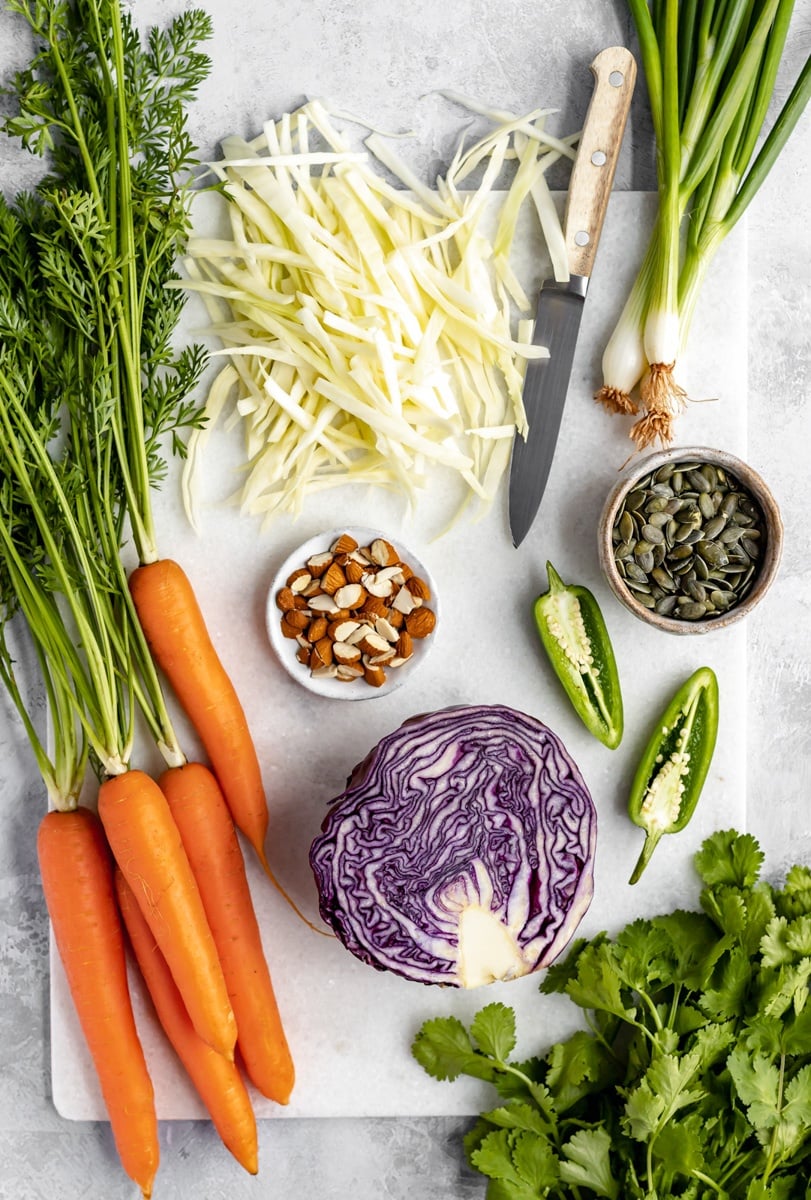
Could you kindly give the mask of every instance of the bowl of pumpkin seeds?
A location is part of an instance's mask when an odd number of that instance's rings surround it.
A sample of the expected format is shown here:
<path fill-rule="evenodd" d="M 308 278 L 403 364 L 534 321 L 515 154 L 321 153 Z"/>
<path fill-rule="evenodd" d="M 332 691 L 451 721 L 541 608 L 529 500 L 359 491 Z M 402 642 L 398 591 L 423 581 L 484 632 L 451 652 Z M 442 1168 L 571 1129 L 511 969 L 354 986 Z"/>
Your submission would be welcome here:
<path fill-rule="evenodd" d="M 669 448 L 642 458 L 617 484 L 608 497 L 600 520 L 599 549 L 601 566 L 611 588 L 623 605 L 638 617 L 663 630 L 680 634 L 706 633 L 742 619 L 760 601 L 775 577 L 782 552 L 783 526 L 776 500 L 759 474 L 739 458 L 723 451 L 694 446 Z"/>

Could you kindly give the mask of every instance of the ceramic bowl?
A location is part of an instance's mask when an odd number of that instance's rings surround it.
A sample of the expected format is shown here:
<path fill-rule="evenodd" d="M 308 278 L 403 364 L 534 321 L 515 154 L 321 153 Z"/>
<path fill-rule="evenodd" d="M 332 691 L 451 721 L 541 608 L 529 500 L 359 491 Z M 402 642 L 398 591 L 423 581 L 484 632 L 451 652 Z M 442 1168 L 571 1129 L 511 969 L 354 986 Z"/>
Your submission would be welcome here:
<path fill-rule="evenodd" d="M 601 567 L 614 594 L 628 610 L 643 621 L 669 633 L 696 635 L 727 627 L 747 616 L 761 600 L 773 582 L 780 562 L 783 540 L 783 526 L 777 503 L 761 476 L 742 460 L 728 453 L 703 446 L 675 447 L 648 455 L 626 472 L 608 496 L 599 523 L 599 554 Z M 664 615 L 642 604 L 620 573 L 614 554 L 614 528 L 623 511 L 626 500 L 644 478 L 668 464 L 711 464 L 733 475 L 761 510 L 765 528 L 761 541 L 762 547 L 751 586 L 742 598 L 724 610 L 695 619 L 681 619 L 676 615 Z"/>
<path fill-rule="evenodd" d="M 438 601 L 435 581 L 428 568 L 400 538 L 372 528 L 360 527 L 343 527 L 318 534 L 297 547 L 277 569 L 268 594 L 266 612 L 267 631 L 272 646 L 282 666 L 297 683 L 318 696 L 342 700 L 365 700 L 388 694 L 407 682 L 426 659 L 435 643 L 439 621 Z M 392 667 L 384 664 L 385 681 L 379 686 L 372 686 L 362 677 L 348 681 L 311 670 L 310 666 L 297 658 L 301 645 L 296 639 L 285 634 L 282 624 L 283 612 L 279 609 L 278 596 L 294 573 L 305 567 L 312 557 L 329 553 L 340 536 L 347 534 L 362 548 L 371 546 L 379 538 L 395 548 L 399 561 L 428 586 L 431 596 L 423 601 L 423 606 L 432 610 L 436 619 L 433 631 L 428 636 L 412 638 L 413 652 L 401 665 Z M 329 623 L 335 620 L 335 613 L 324 613 Z M 402 585 L 394 583 L 392 598 Z M 354 619 L 358 610 L 352 610 L 348 619 Z M 389 604 L 391 599 L 385 598 L 382 603 Z"/>

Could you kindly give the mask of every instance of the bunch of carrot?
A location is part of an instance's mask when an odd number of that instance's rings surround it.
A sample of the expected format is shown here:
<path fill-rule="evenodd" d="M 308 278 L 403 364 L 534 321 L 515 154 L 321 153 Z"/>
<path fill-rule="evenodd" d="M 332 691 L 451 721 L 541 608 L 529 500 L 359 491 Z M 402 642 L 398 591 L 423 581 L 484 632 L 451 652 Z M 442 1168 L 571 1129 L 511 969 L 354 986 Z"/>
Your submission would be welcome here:
<path fill-rule="evenodd" d="M 38 49 L 31 67 L 13 81 L 18 110 L 3 126 L 32 151 L 50 150 L 52 170 L 34 194 L 0 206 L 0 660 L 0 677 L 19 713 L 47 788 L 51 809 L 39 825 L 38 850 L 45 898 L 73 1000 L 94 1061 L 123 1167 L 149 1197 L 158 1163 L 158 1136 L 152 1085 L 135 1024 L 127 981 L 126 943 L 131 947 L 165 1032 L 205 1103 L 226 1146 L 249 1172 L 257 1171 L 256 1121 L 241 1067 L 257 1091 L 282 1105 L 289 1100 L 295 1073 L 255 915 L 237 828 L 271 874 L 264 847 L 269 817 L 258 758 L 241 703 L 212 643 L 190 582 L 178 564 L 157 554 L 150 491 L 163 472 L 160 443 L 197 418 L 186 399 L 202 370 L 203 354 L 194 347 L 173 358 L 170 341 L 183 302 L 165 287 L 187 228 L 187 185 L 181 180 L 192 159 L 183 110 L 209 66 L 196 44 L 211 32 L 206 14 L 191 9 L 143 42 L 116 0 L 15 0 L 11 7 L 30 23 Z M 44 747 L 17 676 L 11 636 L 22 626 L 36 653 L 48 702 L 53 746 Z M 189 761 L 180 746 L 164 699 L 162 673 L 188 715 L 211 765 Z M 138 715 L 142 716 L 167 765 L 158 780 L 133 766 Z M 89 764 L 100 780 L 97 812 L 78 803 Z M 122 559 L 130 536 L 140 563 L 128 578 Z"/>

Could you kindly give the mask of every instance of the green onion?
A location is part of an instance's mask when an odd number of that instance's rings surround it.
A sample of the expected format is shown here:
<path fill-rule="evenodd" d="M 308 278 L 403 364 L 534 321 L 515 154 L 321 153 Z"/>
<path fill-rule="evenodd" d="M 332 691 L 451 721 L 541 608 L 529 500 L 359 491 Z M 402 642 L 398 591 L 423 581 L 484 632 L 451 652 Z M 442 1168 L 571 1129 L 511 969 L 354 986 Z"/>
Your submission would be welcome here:
<path fill-rule="evenodd" d="M 715 254 L 760 187 L 806 107 L 811 93 L 811 58 L 807 60 L 791 93 L 764 140 L 763 132 L 792 15 L 794 0 L 670 0 L 628 0 L 637 31 L 648 90 L 657 151 L 658 213 L 646 254 L 603 358 L 603 385 L 595 397 L 612 412 L 638 413 L 632 392 L 638 386 L 642 412 L 629 432 L 638 449 L 672 440 L 674 420 L 688 399 L 675 374 L 678 357 L 685 348 L 700 289 Z"/>

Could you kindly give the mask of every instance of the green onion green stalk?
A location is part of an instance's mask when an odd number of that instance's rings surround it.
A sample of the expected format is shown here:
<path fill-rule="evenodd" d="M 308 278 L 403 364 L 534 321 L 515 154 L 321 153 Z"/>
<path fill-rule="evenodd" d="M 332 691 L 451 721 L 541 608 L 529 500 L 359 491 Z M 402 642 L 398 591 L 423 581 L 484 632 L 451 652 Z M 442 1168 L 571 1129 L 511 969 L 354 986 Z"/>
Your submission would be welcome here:
<path fill-rule="evenodd" d="M 672 442 L 674 421 L 688 399 L 677 379 L 677 360 L 686 347 L 697 300 L 714 256 L 757 192 L 797 124 L 811 96 L 811 57 L 807 60 L 789 96 L 765 137 L 764 131 L 794 7 L 794 0 L 681 0 L 628 0 L 637 32 L 647 85 L 657 152 L 658 214 L 643 261 L 603 357 L 603 384 L 595 398 L 611 411 L 638 415 L 630 434 L 638 449 Z M 639 402 L 631 395 L 638 388 Z"/>

